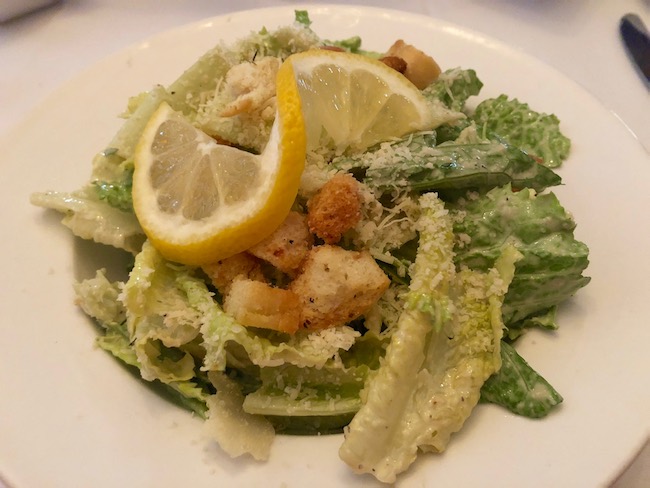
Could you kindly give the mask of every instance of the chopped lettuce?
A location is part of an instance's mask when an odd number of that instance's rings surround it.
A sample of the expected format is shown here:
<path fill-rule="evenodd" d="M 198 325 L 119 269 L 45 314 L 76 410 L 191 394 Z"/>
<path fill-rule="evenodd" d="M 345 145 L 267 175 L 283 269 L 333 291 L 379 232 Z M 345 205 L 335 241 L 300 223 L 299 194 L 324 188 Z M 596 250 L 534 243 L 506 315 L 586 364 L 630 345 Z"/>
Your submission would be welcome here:
<path fill-rule="evenodd" d="M 516 265 L 516 273 L 505 299 L 503 307 L 504 322 L 508 325 L 513 324 L 554 306 L 567 299 L 591 280 L 582 274 L 588 264 L 588 247 L 574 237 L 575 222 L 572 217 L 561 205 L 553 193 L 537 195 L 534 190 L 529 189 L 513 192 L 509 186 L 494 189 L 482 196 L 474 195 L 458 202 L 452 207 L 455 218 L 454 231 L 457 236 L 455 249 L 457 263 L 476 269 L 485 270 L 491 267 L 500 254 L 502 246 L 506 243 L 513 244 L 524 256 Z"/>
<path fill-rule="evenodd" d="M 312 22 L 309 17 L 308 11 L 304 10 L 295 10 L 294 12 L 295 18 L 295 22 L 296 22 L 303 25 L 308 28 L 310 26 Z"/>
<path fill-rule="evenodd" d="M 112 206 L 104 200 L 100 199 L 94 185 L 87 185 L 81 189 L 70 193 L 51 191 L 32 194 L 30 200 L 32 204 L 46 208 L 50 208 L 65 214 L 62 223 L 69 228 L 75 235 L 84 239 L 91 239 L 99 243 L 113 246 L 135 254 L 139 251 L 145 239 L 144 234 L 138 221 L 132 212 L 125 212 Z"/>
<path fill-rule="evenodd" d="M 93 181 L 100 200 L 105 201 L 113 207 L 126 212 L 133 212 L 132 187 L 133 167 L 131 164 L 130 168 L 126 169 L 119 179 L 114 181 L 99 180 Z"/>
<path fill-rule="evenodd" d="M 98 270 L 95 277 L 75 283 L 76 301 L 85 313 L 97 320 L 104 332 L 97 337 L 97 345 L 139 372 L 142 366 L 139 361 L 135 350 L 132 346 L 126 324 L 126 309 L 118 298 L 124 283 L 116 282 L 111 282 L 106 278 L 104 270 Z M 165 384 L 157 381 L 151 383 L 152 388 L 158 393 L 179 405 L 196 413 L 204 418 L 208 409 L 206 403 L 210 393 L 202 381 L 195 379 L 191 381 L 173 381 Z"/>
<path fill-rule="evenodd" d="M 117 151 L 117 155 L 126 160 L 133 159 L 136 146 L 141 134 L 150 118 L 163 101 L 169 103 L 175 110 L 181 110 L 182 106 L 177 103 L 170 93 L 164 87 L 157 85 L 147 92 L 143 93 L 131 98 L 125 115 L 126 119 L 118 131 L 111 140 L 109 147 L 113 148 Z"/>
<path fill-rule="evenodd" d="M 360 405 L 359 393 L 364 385 L 366 372 L 352 371 L 341 368 L 300 368 L 290 365 L 288 366 L 261 369 L 262 387 L 246 397 L 244 408 L 246 412 L 273 416 L 302 417 L 325 416 L 357 412 Z"/>
<path fill-rule="evenodd" d="M 339 351 L 350 349 L 360 334 L 351 327 L 343 326 L 316 331 L 301 331 L 292 336 L 244 327 L 223 311 L 201 277 L 196 275 L 193 269 L 166 261 L 150 243 L 146 242 L 141 253 L 136 258 L 134 267 L 120 297 L 127 311 L 127 324 L 146 379 L 155 377 L 163 381 L 191 378 L 195 363 L 191 353 L 200 347 L 203 370 L 225 371 L 229 356 L 242 349 L 248 361 L 257 366 L 278 366 L 286 363 L 301 366 L 321 367 L 327 364 L 341 362 Z"/>
<path fill-rule="evenodd" d="M 460 191 L 470 189 L 486 191 L 492 188 L 510 183 L 517 188 L 531 187 L 538 191 L 561 183 L 561 178 L 551 170 L 539 164 L 525 152 L 501 142 L 484 140 L 468 143 L 463 141 L 436 145 L 436 135 L 433 131 L 412 135 L 400 141 L 383 143 L 377 148 L 357 156 L 337 158 L 333 164 L 342 169 L 350 169 L 363 175 L 363 182 L 371 188 L 384 192 L 390 192 L 396 188 L 418 192 L 433 191 Z"/>
<path fill-rule="evenodd" d="M 535 312 L 523 319 L 515 322 L 510 322 L 507 327 L 505 334 L 509 341 L 514 341 L 530 329 L 535 328 L 539 328 L 551 331 L 558 329 L 557 316 L 557 306 L 555 305 Z"/>
<path fill-rule="evenodd" d="M 500 366 L 500 339 L 502 334 L 501 303 L 514 270 L 514 262 L 520 255 L 511 247 L 506 247 L 504 255 L 487 274 L 464 269 L 457 273 L 453 262 L 453 243 L 452 222 L 441 201 L 431 192 L 421 197 L 420 202 L 424 212 L 417 226 L 420 233 L 419 250 L 413 269 L 407 306 L 403 311 L 381 367 L 372 377 L 362 395 L 363 405 L 346 430 L 345 440 L 339 452 L 342 459 L 357 472 L 371 473 L 381 481 L 391 482 L 415 460 L 418 449 L 440 451 L 445 449 L 452 433 L 460 429 L 479 399 L 481 386 Z"/>
<path fill-rule="evenodd" d="M 361 50 L 361 45 L 362 41 L 360 36 L 353 36 L 346 39 L 330 41 L 328 40 L 323 41 L 323 44 L 327 46 L 335 46 L 352 53 L 362 54 L 374 57 L 379 57 L 379 53 L 373 53 Z M 295 10 L 295 22 L 309 29 L 312 23 L 309 17 L 308 11 L 304 10 Z"/>
<path fill-rule="evenodd" d="M 286 363 L 304 367 L 321 367 L 331 362 L 340 362 L 339 351 L 349 349 L 360 334 L 349 326 L 343 326 L 315 331 L 300 331 L 291 337 L 278 333 L 258 333 L 236 322 L 230 315 L 226 314 L 216 302 L 211 299 L 207 290 L 196 289 L 192 300 L 205 316 L 205 322 L 201 329 L 202 337 L 202 345 L 205 350 L 204 369 L 222 371 L 226 368 L 228 356 L 233 348 L 243 349 L 251 362 L 256 365 L 266 367 L 278 366 Z"/>
<path fill-rule="evenodd" d="M 479 94 L 483 84 L 474 70 L 470 69 L 453 68 L 445 71 L 439 75 L 438 79 L 423 90 L 423 94 L 426 98 L 439 100 L 446 106 L 452 110 L 457 111 L 462 111 L 465 107 L 466 102 L 471 96 L 475 96 Z"/>
<path fill-rule="evenodd" d="M 244 402 L 244 410 L 249 413 L 266 415 L 277 428 L 293 434 L 320 433 L 328 433 L 341 430 L 358 410 L 360 406 L 360 392 L 371 369 L 368 364 L 348 365 L 338 364 L 329 364 L 319 368 L 308 368 L 285 365 L 260 369 L 261 387 L 247 396 Z"/>
<path fill-rule="evenodd" d="M 361 49 L 361 44 L 362 42 L 360 36 L 352 36 L 352 37 L 340 40 L 332 41 L 327 43 L 345 50 L 352 53 L 361 54 L 371 57 L 379 58 L 382 54 L 371 52 L 365 51 Z"/>
<path fill-rule="evenodd" d="M 501 343 L 501 353 L 502 365 L 499 371 L 486 381 L 481 391 L 481 401 L 498 404 L 505 407 L 514 413 L 531 418 L 540 418 L 546 416 L 552 409 L 563 401 L 562 396 L 519 355 L 513 346 L 506 342 Z"/>
<path fill-rule="evenodd" d="M 559 120 L 555 115 L 535 112 L 526 104 L 514 99 L 510 99 L 505 95 L 500 95 L 499 97 L 482 101 L 477 107 L 472 117 L 483 134 L 487 136 L 494 135 L 504 139 L 513 145 L 540 159 L 542 164 L 551 168 L 560 166 L 568 155 L 570 148 L 570 140 L 562 134 L 559 128 Z"/>
<path fill-rule="evenodd" d="M 120 297 L 127 311 L 127 324 L 130 338 L 139 361 L 143 378 L 149 380 L 157 379 L 165 383 L 191 380 L 195 375 L 196 363 L 192 353 L 194 347 L 193 342 L 199 335 L 199 331 L 205 319 L 198 308 L 193 307 L 188 297 L 188 288 L 195 286 L 206 286 L 198 278 L 194 277 L 190 268 L 176 265 L 165 261 L 147 240 L 141 253 L 136 256 L 134 267 Z"/>
<path fill-rule="evenodd" d="M 76 302 L 86 314 L 98 320 L 98 322 L 104 326 L 123 324 L 126 320 L 126 310 L 121 302 L 118 298 L 121 292 L 121 283 L 108 281 L 105 269 L 101 269 L 96 271 L 95 277 L 74 284 L 75 293 L 77 298 Z"/>

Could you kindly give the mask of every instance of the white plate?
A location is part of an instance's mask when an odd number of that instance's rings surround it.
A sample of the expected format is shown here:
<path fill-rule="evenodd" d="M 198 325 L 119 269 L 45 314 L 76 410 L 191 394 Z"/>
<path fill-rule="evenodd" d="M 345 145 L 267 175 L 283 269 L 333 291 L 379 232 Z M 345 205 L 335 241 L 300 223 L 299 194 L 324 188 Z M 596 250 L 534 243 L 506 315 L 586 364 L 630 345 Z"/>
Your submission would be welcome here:
<path fill-rule="evenodd" d="M 336 456 L 341 437 L 278 437 L 268 463 L 229 459 L 203 437 L 200 421 L 156 396 L 107 354 L 92 347 L 96 330 L 73 303 L 72 280 L 89 276 L 113 253 L 72 237 L 56 215 L 28 205 L 29 193 L 46 189 L 73 190 L 88 179 L 92 154 L 104 147 L 120 124 L 116 117 L 129 97 L 158 83 L 167 84 L 220 38 L 235 39 L 262 26 L 272 27 L 292 22 L 294 9 L 282 7 L 218 17 L 167 32 L 102 61 L 54 93 L 26 122 L 2 141 L 3 189 L 0 209 L 4 230 L 0 248 L 4 254 L 0 324 L 0 474 L 17 488 L 32 486 L 286 486 L 373 486 L 372 478 L 354 476 Z M 556 191 L 578 222 L 577 237 L 591 246 L 591 284 L 561 309 L 560 330 L 554 334 L 532 333 L 521 344 L 521 354 L 565 396 L 563 407 L 541 422 L 515 417 L 494 406 L 480 406 L 444 455 L 423 455 L 401 480 L 403 486 L 595 486 L 609 482 L 648 437 L 650 402 L 650 328 L 647 324 L 650 230 L 646 213 L 650 207 L 650 160 L 623 125 L 573 82 L 532 58 L 479 34 L 427 17 L 369 8 L 309 6 L 314 30 L 330 40 L 360 34 L 366 48 L 382 50 L 399 37 L 433 54 L 443 67 L 473 67 L 485 83 L 482 98 L 505 93 L 529 102 L 533 108 L 557 114 L 573 143 L 572 155 L 561 172 L 566 185 Z"/>

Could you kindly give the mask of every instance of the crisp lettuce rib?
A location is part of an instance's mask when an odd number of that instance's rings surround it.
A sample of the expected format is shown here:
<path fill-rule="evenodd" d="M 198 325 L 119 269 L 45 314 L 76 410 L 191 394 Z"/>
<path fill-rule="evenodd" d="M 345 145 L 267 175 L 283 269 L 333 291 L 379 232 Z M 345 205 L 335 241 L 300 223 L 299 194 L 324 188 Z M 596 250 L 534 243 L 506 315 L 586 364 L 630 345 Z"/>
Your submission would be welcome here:
<path fill-rule="evenodd" d="M 369 370 L 365 365 L 348 368 L 341 364 L 334 364 L 316 368 L 305 368 L 288 365 L 260 369 L 260 376 L 262 387 L 246 397 L 245 409 L 250 412 L 272 415 L 305 416 L 357 412 L 359 405 L 359 393 L 363 387 Z"/>
<path fill-rule="evenodd" d="M 415 460 L 418 449 L 444 451 L 452 433 L 460 429 L 479 399 L 481 386 L 500 366 L 500 339 L 502 334 L 501 303 L 514 270 L 514 261 L 520 256 L 513 247 L 506 247 L 504 255 L 487 274 L 464 269 L 457 273 L 453 262 L 453 243 L 452 222 L 441 201 L 433 194 L 426 194 L 419 199 L 424 213 L 418 222 L 420 241 L 405 309 L 393 334 L 382 365 L 369 382 L 362 395 L 364 403 L 350 424 L 339 455 L 356 472 L 371 473 L 381 481 L 391 482 Z"/>
<path fill-rule="evenodd" d="M 350 349 L 339 351 L 340 361 L 331 361 L 322 366 L 312 367 L 300 367 L 288 364 L 275 367 L 264 367 L 259 370 L 260 387 L 245 398 L 244 410 L 250 413 L 263 414 L 273 423 L 277 431 L 299 434 L 321 434 L 341 431 L 344 426 L 348 424 L 361 405 L 360 393 L 369 377 L 379 366 L 384 353 L 386 340 L 369 331 L 363 336 L 358 338 Z"/>

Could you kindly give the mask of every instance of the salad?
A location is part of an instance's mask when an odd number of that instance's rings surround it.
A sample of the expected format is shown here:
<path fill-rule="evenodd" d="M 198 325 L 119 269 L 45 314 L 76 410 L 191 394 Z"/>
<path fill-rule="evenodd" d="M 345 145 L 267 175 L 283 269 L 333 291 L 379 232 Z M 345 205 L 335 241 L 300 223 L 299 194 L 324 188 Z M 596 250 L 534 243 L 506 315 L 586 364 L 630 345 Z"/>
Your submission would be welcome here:
<path fill-rule="evenodd" d="M 127 280 L 111 282 L 103 268 L 93 278 L 74 284 L 79 306 L 101 326 L 96 344 L 139 372 L 143 380 L 157 385 L 170 399 L 206 419 L 205 424 L 222 448 L 232 456 L 248 454 L 259 460 L 267 459 L 275 434 L 319 434 L 344 432 L 339 457 L 356 472 L 369 473 L 384 482 L 393 482 L 424 451 L 442 452 L 479 402 L 493 403 L 523 417 L 543 418 L 562 402 L 562 396 L 516 352 L 517 339 L 532 328 L 557 329 L 557 306 L 587 284 L 588 247 L 574 238 L 575 222 L 549 188 L 562 183 L 555 170 L 569 157 L 570 141 L 560 132 L 558 120 L 506 95 L 469 105 L 483 87 L 477 72 L 457 67 L 444 70 L 418 88 L 436 114 L 437 126 L 378 143 L 362 150 L 337 151 L 327 147 L 310 148 L 294 207 L 275 233 L 242 253 L 198 266 L 170 261 L 147 239 L 133 207 L 134 152 L 152 112 L 164 102 L 185 114 L 194 126 L 220 142 L 258 153 L 263 150 L 273 125 L 273 113 L 260 104 L 260 110 L 238 111 L 225 82 L 229 72 L 245 63 L 280 63 L 293 54 L 324 46 L 375 59 L 401 57 L 362 50 L 359 37 L 332 41 L 317 36 L 305 11 L 297 11 L 294 24 L 273 31 L 259 30 L 231 45 L 218 44 L 167 87 L 158 86 L 129 100 L 124 126 L 94 160 L 89 184 L 71 193 L 49 192 L 32 194 L 32 203 L 65 213 L 63 222 L 77 236 L 122 249 L 134 257 Z M 254 318 L 247 297 L 276 307 L 276 313 Z M 289 240 L 299 250 L 279 260 Z M 298 305 L 283 301 L 290 293 L 298 297 Z M 404 63 L 390 66 L 409 76 Z"/>

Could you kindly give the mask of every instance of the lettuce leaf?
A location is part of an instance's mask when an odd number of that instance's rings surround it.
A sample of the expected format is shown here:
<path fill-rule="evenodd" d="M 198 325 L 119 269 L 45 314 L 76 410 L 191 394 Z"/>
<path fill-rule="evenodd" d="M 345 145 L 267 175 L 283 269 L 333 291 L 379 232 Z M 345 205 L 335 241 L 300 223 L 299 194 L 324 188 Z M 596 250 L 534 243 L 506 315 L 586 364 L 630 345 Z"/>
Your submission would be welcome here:
<path fill-rule="evenodd" d="M 122 324 L 126 321 L 126 310 L 123 305 L 118 299 L 121 292 L 122 283 L 116 282 L 112 282 L 106 278 L 106 269 L 101 269 L 96 271 L 95 277 L 73 284 L 76 296 L 76 302 L 86 314 L 94 318 L 104 327 Z"/>
<path fill-rule="evenodd" d="M 562 396 L 540 375 L 519 355 L 513 346 L 506 342 L 502 342 L 501 349 L 502 366 L 499 371 L 486 381 L 481 391 L 481 401 L 498 404 L 505 407 L 516 414 L 532 418 L 542 418 L 563 401 Z"/>
<path fill-rule="evenodd" d="M 106 201 L 109 205 L 125 212 L 133 212 L 132 188 L 133 166 L 124 171 L 119 180 L 110 181 L 104 180 L 97 180 L 93 182 L 100 200 Z"/>
<path fill-rule="evenodd" d="M 497 98 L 485 100 L 478 105 L 472 117 L 482 133 L 489 137 L 493 134 L 504 139 L 513 145 L 540 159 L 542 164 L 550 168 L 559 167 L 567 157 L 570 150 L 570 141 L 559 129 L 560 122 L 556 115 L 540 113 L 533 110 L 526 104 L 514 99 L 510 99 L 505 95 L 501 95 Z"/>
<path fill-rule="evenodd" d="M 246 396 L 244 403 L 244 410 L 249 413 L 264 415 L 285 432 L 296 434 L 323 434 L 341 430 L 359 409 L 361 404 L 360 392 L 371 369 L 365 364 L 347 367 L 340 363 L 326 365 L 320 368 L 305 368 L 288 365 L 260 369 L 260 378 L 263 384 L 260 388 Z"/>
<path fill-rule="evenodd" d="M 189 380 L 195 376 L 195 361 L 191 351 L 191 343 L 198 337 L 200 328 L 204 321 L 201 311 L 192 306 L 188 298 L 187 288 L 193 285 L 204 285 L 202 281 L 193 276 L 191 268 L 172 264 L 164 260 L 151 244 L 147 241 L 135 259 L 135 263 L 120 298 L 126 309 L 129 335 L 139 362 L 143 378 L 150 380 L 157 379 L 165 383 L 176 381 Z"/>
<path fill-rule="evenodd" d="M 112 206 L 106 201 L 101 199 L 94 186 L 89 184 L 81 189 L 70 193 L 51 191 L 31 194 L 31 204 L 52 209 L 65 214 L 62 223 L 69 228 L 76 236 L 125 250 L 134 254 L 139 252 L 145 237 L 140 225 L 135 216 L 132 212 L 125 212 Z"/>
<path fill-rule="evenodd" d="M 96 338 L 97 345 L 108 352 L 138 373 L 142 366 L 130 339 L 126 324 L 126 309 L 118 298 L 120 294 L 124 284 L 120 282 L 111 282 L 106 278 L 104 270 L 98 270 L 95 277 L 75 283 L 76 302 L 89 316 L 94 318 L 102 328 L 102 333 Z M 207 410 L 207 400 L 210 393 L 203 381 L 195 377 L 190 381 L 172 381 L 166 384 L 156 381 L 148 383 L 155 392 L 168 399 L 180 406 L 196 413 L 205 418 Z"/>
<path fill-rule="evenodd" d="M 295 18 L 295 22 L 301 24 L 307 28 L 309 28 L 312 22 L 309 17 L 308 11 L 306 10 L 295 10 L 294 12 Z"/>
<path fill-rule="evenodd" d="M 453 245 L 452 222 L 441 201 L 432 194 L 426 194 L 420 198 L 423 214 L 418 224 L 420 235 L 419 251 L 414 265 L 407 305 L 394 331 L 382 365 L 372 377 L 362 395 L 363 405 L 348 427 L 344 442 L 339 451 L 340 456 L 354 471 L 370 473 L 382 481 L 390 483 L 415 460 L 418 449 L 441 452 L 445 449 L 452 433 L 460 429 L 479 399 L 481 386 L 500 366 L 500 341 L 502 333 L 501 302 L 514 272 L 514 262 L 520 255 L 511 247 L 506 247 L 503 256 L 489 272 L 482 273 L 464 269 L 457 273 L 453 261 Z"/>
<path fill-rule="evenodd" d="M 509 183 L 516 188 L 529 187 L 539 191 L 561 183 L 561 178 L 550 169 L 539 164 L 531 156 L 520 150 L 502 142 L 485 140 L 449 142 L 437 145 L 435 132 L 426 132 L 412 135 L 400 141 L 382 144 L 377 148 L 357 156 L 339 158 L 332 163 L 338 168 L 345 169 L 363 170 L 363 182 L 371 188 L 387 193 L 396 189 L 406 189 L 417 192 L 436 191 L 458 191 L 471 189 L 484 191 Z"/>
<path fill-rule="evenodd" d="M 291 336 L 263 331 L 255 331 L 240 324 L 222 310 L 216 302 L 210 298 L 208 292 L 196 289 L 191 301 L 203 314 L 205 321 L 201 328 L 202 338 L 202 346 L 205 350 L 204 369 L 221 371 L 225 370 L 229 355 L 242 349 L 252 364 L 263 367 L 279 366 L 285 363 L 303 367 L 321 367 L 329 363 L 340 361 L 339 351 L 349 349 L 360 334 L 349 326 L 343 326 L 311 332 L 307 331 L 300 331 Z"/>
<path fill-rule="evenodd" d="M 423 95 L 428 99 L 435 99 L 439 100 L 450 109 L 456 111 L 460 111 L 464 110 L 466 102 L 471 96 L 475 96 L 479 94 L 483 84 L 474 70 L 470 69 L 453 68 L 445 71 L 439 75 L 438 79 L 423 90 Z"/>
<path fill-rule="evenodd" d="M 457 263 L 479 270 L 489 269 L 498 257 L 505 242 L 513 244 L 524 256 L 517 264 L 515 276 L 506 296 L 503 308 L 504 321 L 508 326 L 563 302 L 591 280 L 582 274 L 588 265 L 589 247 L 574 238 L 575 222 L 553 193 L 537 195 L 534 190 L 528 188 L 514 193 L 508 185 L 492 190 L 484 195 L 461 200 L 451 207 L 455 216 L 454 231 L 458 237 L 455 247 Z"/>

